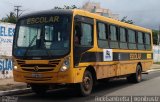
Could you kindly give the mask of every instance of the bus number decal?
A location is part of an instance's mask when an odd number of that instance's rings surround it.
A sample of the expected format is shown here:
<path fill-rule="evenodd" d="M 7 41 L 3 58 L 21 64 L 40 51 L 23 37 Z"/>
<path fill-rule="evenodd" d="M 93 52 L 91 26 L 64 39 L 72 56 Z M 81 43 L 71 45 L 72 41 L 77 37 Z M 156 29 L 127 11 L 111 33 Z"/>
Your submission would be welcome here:
<path fill-rule="evenodd" d="M 130 55 L 130 59 L 133 60 L 138 60 L 142 58 L 141 54 L 139 53 L 140 54 L 135 53 L 131 53 Z"/>
<path fill-rule="evenodd" d="M 112 49 L 103 49 L 103 60 L 106 61 L 113 61 L 113 54 Z"/>

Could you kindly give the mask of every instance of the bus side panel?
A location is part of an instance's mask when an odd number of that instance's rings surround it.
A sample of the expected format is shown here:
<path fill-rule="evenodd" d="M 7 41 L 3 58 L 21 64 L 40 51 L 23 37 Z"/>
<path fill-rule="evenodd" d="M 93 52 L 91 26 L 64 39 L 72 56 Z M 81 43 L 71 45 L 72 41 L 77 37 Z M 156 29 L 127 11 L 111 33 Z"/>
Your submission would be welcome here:
<path fill-rule="evenodd" d="M 136 69 L 137 63 L 122 63 L 124 64 L 119 64 L 119 67 L 117 72 L 117 76 L 125 75 L 133 73 L 135 73 Z"/>
<path fill-rule="evenodd" d="M 142 69 L 144 72 L 150 69 L 151 69 L 151 67 L 153 63 L 153 61 L 149 61 L 147 62 L 142 62 Z"/>
<path fill-rule="evenodd" d="M 76 68 L 72 69 L 75 71 L 73 71 L 74 73 L 74 78 L 73 76 L 74 79 L 74 83 L 78 83 L 82 82 L 83 76 L 86 69 L 86 67 L 79 67 L 81 68 Z"/>
<path fill-rule="evenodd" d="M 96 71 L 97 75 L 97 79 L 107 78 L 116 76 L 116 73 L 117 65 L 105 65 L 107 66 L 104 65 L 102 66 L 97 66 Z"/>
<path fill-rule="evenodd" d="M 121 76 L 134 73 L 136 72 L 136 68 L 138 63 L 136 62 L 133 63 L 133 62 L 129 63 L 122 63 L 118 64 L 110 65 L 97 66 L 96 71 L 97 75 L 97 79 L 108 78 L 112 77 Z"/>
<path fill-rule="evenodd" d="M 119 76 L 125 75 L 133 73 L 135 73 L 137 64 L 135 61 L 135 63 L 131 62 L 133 63 L 130 63 L 126 64 L 128 63 L 119 64 L 109 65 L 97 66 L 96 71 L 97 75 L 97 79 L 107 78 Z"/>

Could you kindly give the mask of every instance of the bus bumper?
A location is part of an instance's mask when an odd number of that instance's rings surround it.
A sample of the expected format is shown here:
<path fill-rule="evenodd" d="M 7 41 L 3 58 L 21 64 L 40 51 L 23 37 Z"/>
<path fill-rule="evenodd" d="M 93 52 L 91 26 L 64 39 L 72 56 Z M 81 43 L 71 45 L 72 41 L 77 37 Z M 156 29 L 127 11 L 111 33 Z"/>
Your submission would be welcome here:
<path fill-rule="evenodd" d="M 14 81 L 18 82 L 31 83 L 52 83 L 50 84 L 55 83 L 74 83 L 74 80 L 72 78 L 72 74 L 69 73 L 71 72 L 40 72 L 42 73 L 38 72 L 31 72 L 33 73 L 29 72 L 25 72 L 17 71 L 13 70 Z"/>

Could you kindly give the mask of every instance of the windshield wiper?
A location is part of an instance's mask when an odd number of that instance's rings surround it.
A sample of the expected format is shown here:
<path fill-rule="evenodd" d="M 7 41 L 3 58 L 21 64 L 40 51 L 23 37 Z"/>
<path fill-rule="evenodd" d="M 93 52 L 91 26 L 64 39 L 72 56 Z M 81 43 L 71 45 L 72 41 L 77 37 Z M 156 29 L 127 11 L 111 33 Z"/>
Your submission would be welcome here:
<path fill-rule="evenodd" d="M 34 37 L 29 44 L 29 45 L 26 50 L 24 54 L 24 56 L 26 56 L 31 46 L 36 38 L 37 38 L 38 34 L 34 36 Z"/>
<path fill-rule="evenodd" d="M 52 56 L 49 51 L 45 46 L 44 49 L 47 53 L 47 54 L 51 59 L 52 57 Z"/>

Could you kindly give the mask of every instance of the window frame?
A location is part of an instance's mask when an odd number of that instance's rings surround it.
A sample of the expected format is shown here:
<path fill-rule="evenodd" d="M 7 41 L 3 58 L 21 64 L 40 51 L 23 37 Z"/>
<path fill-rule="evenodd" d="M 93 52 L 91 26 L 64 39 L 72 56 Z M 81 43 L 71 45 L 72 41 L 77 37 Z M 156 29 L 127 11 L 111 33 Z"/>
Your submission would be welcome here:
<path fill-rule="evenodd" d="M 132 50 L 152 50 L 150 49 L 146 49 L 146 45 L 150 45 L 150 47 L 152 46 L 151 43 L 151 34 L 148 32 L 144 32 L 140 30 L 135 30 L 137 29 L 130 28 L 126 26 L 122 26 L 117 24 L 118 25 L 109 22 L 96 19 L 96 26 L 97 32 L 96 30 L 97 36 L 96 34 L 97 38 L 97 44 L 99 48 L 105 48 L 100 46 L 99 47 L 99 42 L 98 42 L 99 40 L 106 41 L 108 43 L 108 47 L 106 48 L 113 49 L 117 49 Z M 105 25 L 107 30 L 106 31 L 106 39 L 100 39 L 99 36 L 99 28 L 98 23 L 106 24 Z M 116 28 L 116 40 L 112 40 L 110 36 L 111 36 L 110 26 L 115 26 Z M 141 32 L 142 34 L 143 41 L 142 45 L 144 45 L 144 48 L 141 48 L 141 49 L 138 47 L 140 43 L 139 44 L 138 37 L 138 32 Z M 120 40 L 122 39 L 120 38 L 121 34 L 120 30 L 121 28 L 125 30 L 125 37 L 126 35 L 125 40 L 126 40 L 125 42 Z M 144 37 L 145 34 L 148 34 L 150 37 L 149 36 L 150 44 L 145 44 L 144 41 L 145 38 Z M 134 42 L 130 42 L 129 39 L 129 38 L 131 35 L 129 33 L 130 30 L 134 32 Z M 117 42 L 118 43 L 118 47 L 110 47 L 113 45 L 109 44 L 113 42 Z M 126 48 L 122 48 L 120 44 L 122 43 L 126 43 Z M 135 45 L 130 45 L 130 44 L 134 44 Z M 133 46 L 135 47 L 132 47 Z"/>
<path fill-rule="evenodd" d="M 149 33 L 144 33 L 144 45 L 146 50 L 151 50 L 152 45 L 151 44 L 151 34 Z M 149 41 L 147 41 L 146 40 L 146 35 L 149 35 L 149 40 L 150 43 L 149 44 L 145 43 Z M 147 45 L 151 47 L 149 49 L 146 47 Z"/>
<path fill-rule="evenodd" d="M 129 44 L 128 39 L 128 29 L 125 27 L 120 26 L 119 29 L 119 48 L 122 49 L 127 49 L 125 50 L 129 49 L 129 45 L 128 42 Z M 124 29 L 125 33 L 125 40 L 127 41 L 123 42 L 125 41 L 121 41 L 121 33 L 120 29 Z M 122 48 L 121 45 L 122 44 L 126 44 L 126 48 Z"/>
<path fill-rule="evenodd" d="M 119 42 L 125 43 L 129 42 L 127 40 L 127 32 L 126 28 L 122 27 L 119 27 Z M 121 41 L 121 33 L 120 29 L 124 29 L 125 33 L 125 40 L 127 41 Z"/>
<path fill-rule="evenodd" d="M 108 25 L 108 32 L 109 30 L 108 35 L 108 40 L 109 38 L 108 43 L 109 41 L 109 47 L 112 49 L 120 49 L 119 40 L 119 26 L 114 24 L 109 23 L 111 24 Z M 113 26 L 116 28 L 116 40 L 112 40 L 111 37 L 111 31 L 110 27 Z M 112 47 L 111 43 L 112 44 L 113 43 L 117 43 L 117 47 Z"/>
<path fill-rule="evenodd" d="M 140 31 L 137 31 L 137 49 L 140 50 L 145 50 L 144 39 L 144 32 Z M 139 33 L 143 34 L 142 35 L 142 43 L 139 42 Z M 143 46 L 143 48 L 140 48 L 140 46 Z"/>
<path fill-rule="evenodd" d="M 138 50 L 137 45 L 137 35 L 136 30 L 135 30 L 128 28 L 127 30 L 128 42 L 128 49 L 131 50 Z M 134 35 L 134 39 L 135 37 L 134 42 L 130 42 L 130 38 L 129 40 L 131 33 L 130 35 L 129 31 L 133 31 L 135 36 Z M 134 45 L 135 47 L 136 48 L 132 48 L 129 46 Z M 131 37 L 132 37 L 132 36 L 131 35 Z"/>
<path fill-rule="evenodd" d="M 98 37 L 97 35 L 98 39 L 99 40 L 107 40 L 108 38 L 108 34 L 107 29 L 108 31 L 108 25 L 105 23 L 97 21 L 96 23 L 97 23 L 97 33 Z M 100 24 L 100 23 L 104 25 L 105 27 L 105 39 L 101 39 L 99 36 L 100 34 L 99 33 L 100 29 L 99 31 L 99 25 L 98 24 Z"/>
<path fill-rule="evenodd" d="M 109 24 L 109 40 L 111 41 L 118 42 L 119 39 L 118 34 L 119 36 L 118 32 L 119 34 L 118 29 L 118 25 Z M 111 31 L 110 27 L 113 26 L 116 28 L 116 40 L 112 40 L 111 37 Z"/>
<path fill-rule="evenodd" d="M 80 15 L 76 15 L 75 17 L 74 15 L 74 28 L 73 26 L 74 30 L 73 32 L 75 32 L 75 25 L 76 23 L 80 23 L 80 27 L 81 33 L 82 35 L 82 23 L 91 25 L 91 31 L 92 29 L 91 33 L 91 36 L 92 42 L 91 46 L 87 46 L 79 44 L 80 45 L 77 45 L 74 43 L 74 47 L 76 45 L 76 46 L 87 47 L 93 47 L 94 45 L 94 18 L 92 18 L 85 16 Z M 74 34 L 73 37 L 73 41 L 75 41 L 75 36 L 77 36 L 73 33 Z"/>
<path fill-rule="evenodd" d="M 107 22 L 99 21 L 101 20 L 96 20 L 96 26 L 97 32 L 96 30 L 97 35 L 96 33 L 97 39 L 97 44 L 99 48 L 106 48 L 110 48 L 109 41 L 109 24 Z M 99 39 L 99 30 L 98 23 L 101 23 L 105 25 L 106 39 Z M 99 41 L 101 41 L 106 42 L 106 46 L 104 47 L 102 46 L 104 45 L 100 45 Z"/>
<path fill-rule="evenodd" d="M 90 30 L 91 34 L 91 45 L 84 45 L 80 44 L 80 46 L 85 46 L 90 47 L 94 46 L 94 38 L 93 40 L 94 36 L 93 38 L 94 34 L 93 31 L 94 33 L 93 25 L 88 23 L 82 22 L 81 23 L 81 32 L 82 34 L 81 39 L 83 35 L 84 35 L 83 32 L 83 28 L 82 24 L 85 24 L 90 26 L 91 28 L 91 32 Z M 81 41 L 82 41 L 83 40 L 81 40 Z"/>

